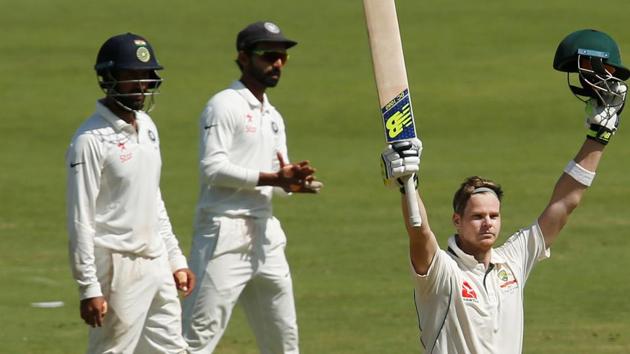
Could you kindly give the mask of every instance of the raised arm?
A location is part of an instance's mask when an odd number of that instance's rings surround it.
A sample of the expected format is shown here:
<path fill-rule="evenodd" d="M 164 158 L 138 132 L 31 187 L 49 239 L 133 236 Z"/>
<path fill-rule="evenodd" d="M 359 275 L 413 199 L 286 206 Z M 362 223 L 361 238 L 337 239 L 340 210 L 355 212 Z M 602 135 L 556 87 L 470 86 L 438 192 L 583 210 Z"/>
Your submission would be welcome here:
<path fill-rule="evenodd" d="M 422 223 L 420 227 L 415 227 L 410 224 L 408 205 L 403 195 L 401 199 L 401 203 L 406 227 L 409 238 L 410 258 L 417 274 L 422 275 L 426 275 L 434 257 L 439 247 L 435 236 L 430 228 L 429 222 L 424 204 L 418 193 L 418 201 Z"/>
<path fill-rule="evenodd" d="M 592 99 L 587 102 L 587 125 L 589 129 L 586 139 L 573 160 L 569 162 L 555 186 L 549 203 L 538 219 L 538 222 L 544 237 L 546 246 L 550 247 L 567 221 L 570 214 L 580 203 L 586 189 L 591 184 L 603 153 L 604 147 L 618 128 L 619 120 L 618 113 L 624 105 L 627 88 L 624 83 L 619 82 L 614 89 L 618 96 L 612 97 L 608 104 L 600 104 L 600 100 Z"/>
<path fill-rule="evenodd" d="M 419 169 L 421 150 L 422 152 L 422 143 L 417 139 L 404 141 L 394 143 L 386 148 L 381 155 L 383 177 L 385 185 L 392 186 L 398 186 L 401 192 L 404 193 L 402 185 L 402 177 L 411 176 L 417 180 L 416 174 Z M 408 205 L 404 194 L 401 198 L 402 212 L 409 239 L 410 258 L 417 274 L 424 275 L 428 272 L 429 267 L 438 249 L 438 243 L 430 227 L 425 207 L 423 202 L 419 195 L 416 191 L 422 222 L 421 227 L 415 227 L 410 224 Z"/>
<path fill-rule="evenodd" d="M 545 240 L 546 247 L 550 247 L 567 221 L 569 216 L 572 212 L 579 204 L 588 186 L 583 183 L 588 183 L 589 176 L 594 176 L 596 170 L 602 156 L 604 145 L 591 139 L 586 139 L 581 148 L 573 160 L 568 164 L 555 186 L 550 201 L 545 209 L 538 219 L 538 222 Z M 578 182 L 581 174 L 583 176 L 582 183 Z"/>

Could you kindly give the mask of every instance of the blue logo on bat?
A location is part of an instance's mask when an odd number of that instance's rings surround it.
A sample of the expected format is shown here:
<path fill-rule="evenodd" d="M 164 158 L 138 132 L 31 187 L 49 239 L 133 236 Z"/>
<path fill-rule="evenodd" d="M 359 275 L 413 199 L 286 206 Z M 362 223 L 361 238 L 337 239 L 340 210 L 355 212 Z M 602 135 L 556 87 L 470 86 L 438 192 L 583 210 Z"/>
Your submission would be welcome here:
<path fill-rule="evenodd" d="M 388 143 L 396 141 L 415 138 L 416 136 L 412 109 L 408 90 L 406 89 L 381 109 L 384 123 L 386 139 Z"/>

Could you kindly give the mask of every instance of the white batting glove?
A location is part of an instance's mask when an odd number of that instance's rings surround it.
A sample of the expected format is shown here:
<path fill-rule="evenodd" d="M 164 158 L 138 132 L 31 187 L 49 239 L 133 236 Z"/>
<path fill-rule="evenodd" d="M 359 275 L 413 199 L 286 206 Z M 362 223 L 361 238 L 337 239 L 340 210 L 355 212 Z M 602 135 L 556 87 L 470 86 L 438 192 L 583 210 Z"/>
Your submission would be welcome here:
<path fill-rule="evenodd" d="M 605 145 L 608 143 L 617 130 L 619 125 L 620 119 L 619 115 L 625 104 L 627 92 L 627 87 L 625 83 L 620 81 L 614 84 L 613 93 L 608 94 L 610 104 L 605 105 L 601 105 L 599 100 L 592 98 L 587 101 L 585 110 L 586 114 L 586 126 L 589 130 L 587 134 L 588 138 L 595 140 Z"/>
<path fill-rule="evenodd" d="M 420 160 L 422 149 L 422 143 L 418 138 L 414 139 L 396 142 L 388 146 L 381 154 L 381 164 L 383 181 L 386 186 L 391 187 L 397 186 L 401 188 L 403 184 L 401 178 L 413 175 L 419 171 Z"/>

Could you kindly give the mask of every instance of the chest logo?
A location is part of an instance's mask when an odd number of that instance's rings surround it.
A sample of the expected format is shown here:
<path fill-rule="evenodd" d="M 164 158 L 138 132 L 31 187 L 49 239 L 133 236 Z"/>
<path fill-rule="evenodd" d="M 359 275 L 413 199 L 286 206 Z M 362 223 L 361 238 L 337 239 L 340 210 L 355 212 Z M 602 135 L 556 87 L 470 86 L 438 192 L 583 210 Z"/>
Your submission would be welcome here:
<path fill-rule="evenodd" d="M 275 133 L 273 134 L 277 134 L 279 130 L 279 128 L 277 124 L 277 123 L 272 121 L 271 123 L 272 131 Z"/>
<path fill-rule="evenodd" d="M 254 117 L 253 116 L 251 112 L 249 112 L 245 117 L 247 121 L 246 123 L 245 130 L 246 133 L 254 133 L 258 130 L 257 129 L 253 120 Z"/>
<path fill-rule="evenodd" d="M 133 155 L 132 152 L 128 152 L 127 150 L 126 143 L 124 142 L 120 142 L 115 145 L 119 148 L 120 155 L 119 158 L 122 163 L 126 162 L 131 159 Z"/>
<path fill-rule="evenodd" d="M 508 269 L 502 269 L 497 273 L 498 279 L 499 277 L 500 282 L 499 286 L 502 290 L 507 291 L 517 288 L 518 288 L 518 283 L 512 272 L 507 270 Z"/>
<path fill-rule="evenodd" d="M 462 297 L 464 301 L 467 301 L 478 302 L 477 294 L 470 284 L 466 281 L 464 281 L 462 285 Z"/>
<path fill-rule="evenodd" d="M 148 130 L 148 135 L 149 139 L 153 142 L 156 142 L 156 137 L 155 133 L 151 130 Z"/>

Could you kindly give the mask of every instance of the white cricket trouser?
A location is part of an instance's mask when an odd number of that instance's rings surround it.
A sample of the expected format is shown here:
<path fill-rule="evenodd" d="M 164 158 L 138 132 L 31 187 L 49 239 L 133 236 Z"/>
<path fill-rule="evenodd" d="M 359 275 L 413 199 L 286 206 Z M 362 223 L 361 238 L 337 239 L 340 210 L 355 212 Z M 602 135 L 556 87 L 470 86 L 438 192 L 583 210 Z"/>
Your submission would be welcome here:
<path fill-rule="evenodd" d="M 104 295 L 108 303 L 108 310 L 102 327 L 90 328 L 89 337 L 88 354 L 124 354 L 185 353 L 187 346 L 181 335 L 181 308 L 174 280 L 166 254 L 153 259 L 146 258 L 130 254 L 117 253 L 98 248 L 94 250 L 97 274 Z"/>
<path fill-rule="evenodd" d="M 195 232 L 189 261 L 192 270 L 197 276 L 197 286 L 191 295 L 184 299 L 183 314 L 184 337 L 189 345 L 189 353 L 212 353 L 217 345 L 227 326 L 234 306 L 238 300 L 243 306 L 249 323 L 255 335 L 259 349 L 262 354 L 298 354 L 298 332 L 291 278 L 288 264 L 284 252 L 286 238 L 278 220 L 274 217 L 266 219 L 215 217 L 205 223 L 198 222 Z"/>

